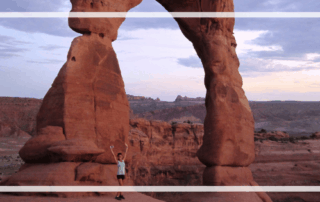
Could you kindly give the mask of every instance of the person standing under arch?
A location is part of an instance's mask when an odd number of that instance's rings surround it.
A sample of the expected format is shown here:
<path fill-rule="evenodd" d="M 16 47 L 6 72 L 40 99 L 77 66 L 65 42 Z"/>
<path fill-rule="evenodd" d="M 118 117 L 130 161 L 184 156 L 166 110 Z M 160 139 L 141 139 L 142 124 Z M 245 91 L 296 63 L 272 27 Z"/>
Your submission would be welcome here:
<path fill-rule="evenodd" d="M 114 146 L 112 144 L 110 147 L 112 153 L 116 162 L 117 162 L 118 169 L 117 174 L 117 178 L 120 186 L 123 186 L 123 182 L 125 178 L 125 161 L 128 149 L 128 146 L 125 142 L 126 148 L 126 152 L 125 150 L 124 158 L 122 154 L 123 153 L 118 153 L 117 156 L 117 158 L 113 151 Z M 125 199 L 121 192 L 117 192 L 117 194 L 115 198 L 116 199 L 118 200 Z"/>

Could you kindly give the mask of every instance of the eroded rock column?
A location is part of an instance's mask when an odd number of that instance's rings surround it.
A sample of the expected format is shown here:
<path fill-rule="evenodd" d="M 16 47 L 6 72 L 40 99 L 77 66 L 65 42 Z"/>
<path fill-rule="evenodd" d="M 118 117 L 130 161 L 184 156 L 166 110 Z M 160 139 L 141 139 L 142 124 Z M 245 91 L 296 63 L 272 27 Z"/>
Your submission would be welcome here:
<path fill-rule="evenodd" d="M 67 57 L 67 61 L 61 69 L 52 86 L 44 97 L 42 105 L 37 116 L 37 134 L 26 143 L 19 153 L 26 164 L 18 173 L 14 175 L 7 181 L 7 185 L 79 185 L 84 184 L 99 185 L 117 185 L 116 174 L 116 166 L 107 164 L 115 164 L 109 145 L 115 145 L 115 153 L 125 151 L 125 143 L 128 143 L 129 123 L 129 105 L 124 88 L 124 84 L 116 55 L 112 46 L 112 41 L 116 40 L 119 27 L 125 19 L 121 18 L 69 18 L 69 26 L 75 31 L 84 35 L 74 39 L 72 43 Z M 72 6 L 71 12 L 126 12 L 133 7 L 139 4 L 142 0 L 71 0 Z M 68 177 L 59 178 L 64 169 Z M 36 171 L 42 174 L 34 175 Z"/>
<path fill-rule="evenodd" d="M 192 42 L 195 49 L 203 64 L 205 75 L 205 84 L 207 91 L 205 104 L 207 111 L 204 123 L 204 132 L 203 143 L 197 154 L 200 161 L 207 166 L 203 174 L 203 181 L 204 185 L 249 185 L 254 184 L 251 171 L 248 167 L 254 160 L 255 155 L 254 148 L 254 121 L 248 101 L 242 88 L 242 79 L 238 69 L 240 64 L 235 50 L 237 45 L 233 35 L 233 31 L 235 20 L 234 18 L 174 18 L 178 23 L 183 34 Z M 178 0 L 174 1 L 168 0 L 156 0 L 161 4 L 170 12 L 234 12 L 233 0 Z"/>

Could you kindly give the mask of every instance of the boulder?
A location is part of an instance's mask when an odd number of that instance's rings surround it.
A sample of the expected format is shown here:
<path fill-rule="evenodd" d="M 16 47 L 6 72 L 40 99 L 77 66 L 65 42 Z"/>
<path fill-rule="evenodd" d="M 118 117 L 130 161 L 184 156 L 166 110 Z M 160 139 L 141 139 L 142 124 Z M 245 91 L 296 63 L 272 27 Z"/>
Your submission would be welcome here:
<path fill-rule="evenodd" d="M 67 161 L 71 162 L 75 162 L 92 161 L 99 155 L 105 152 L 105 150 L 103 149 L 99 149 L 96 144 L 91 141 L 78 139 L 72 139 L 70 140 L 65 140 L 57 142 L 51 144 L 49 148 L 47 148 L 49 155 L 50 153 L 51 162 Z"/>
<path fill-rule="evenodd" d="M 47 149 L 54 143 L 60 141 L 65 140 L 65 136 L 63 133 L 63 129 L 62 127 L 54 126 L 47 126 L 43 128 L 42 128 L 38 131 L 37 135 L 28 140 L 22 148 L 20 149 L 19 154 L 20 156 L 25 162 L 30 163 L 45 163 L 45 162 L 49 163 L 51 159 L 50 160 L 49 154 Z"/>

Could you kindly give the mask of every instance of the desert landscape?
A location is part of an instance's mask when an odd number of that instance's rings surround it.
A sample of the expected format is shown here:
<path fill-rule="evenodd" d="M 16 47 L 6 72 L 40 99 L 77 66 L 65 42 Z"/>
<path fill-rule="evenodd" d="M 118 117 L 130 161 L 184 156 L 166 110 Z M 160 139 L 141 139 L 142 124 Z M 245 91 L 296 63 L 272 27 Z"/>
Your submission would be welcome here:
<path fill-rule="evenodd" d="M 21 89 L 30 88 L 42 99 L 14 97 L 0 97 L 0 186 L 122 186 L 121 175 L 126 174 L 125 185 L 150 186 L 160 185 L 187 186 L 320 186 L 320 102 L 315 98 L 319 84 L 312 73 L 306 71 L 316 71 L 320 56 L 315 50 L 304 49 L 304 55 L 293 54 L 292 49 L 298 52 L 305 43 L 292 47 L 286 44 L 297 44 L 297 41 L 279 45 L 270 40 L 277 33 L 259 28 L 255 32 L 235 30 L 236 22 L 247 26 L 232 14 L 235 10 L 234 0 L 155 0 L 149 7 L 160 6 L 162 11 L 189 15 L 169 17 L 181 35 L 168 34 L 166 42 L 172 43 L 183 38 L 188 46 L 179 45 L 179 51 L 173 51 L 171 44 L 157 53 L 145 52 L 151 59 L 153 54 L 159 57 L 148 65 L 133 64 L 146 56 L 124 57 L 130 48 L 124 42 L 155 36 L 148 42 L 140 43 L 133 52 L 139 54 L 145 44 L 158 48 L 162 46 L 158 36 L 163 35 L 168 31 L 153 29 L 154 35 L 146 34 L 151 30 L 134 28 L 139 34 L 135 35 L 130 31 L 118 38 L 120 28 L 124 23 L 126 16 L 113 16 L 118 12 L 127 12 L 136 7 L 145 11 L 142 0 L 72 0 L 68 2 L 62 1 L 46 1 L 34 7 L 36 11 L 42 11 L 45 7 L 57 11 L 68 8 L 68 32 L 61 34 L 62 21 L 36 23 L 37 31 L 31 29 L 23 42 L 11 36 L 2 36 L 0 42 L 0 57 L 5 58 L 17 57 L 14 53 L 27 51 L 26 47 L 34 45 L 25 40 L 32 40 L 40 27 L 50 25 L 50 33 L 60 32 L 60 38 L 55 42 L 60 43 L 68 37 L 68 53 L 54 52 L 65 47 L 50 43 L 48 37 L 37 37 L 40 41 L 34 50 L 42 50 L 35 60 L 26 59 L 27 63 L 38 64 L 61 64 L 60 70 L 54 69 L 40 71 L 35 69 L 16 78 L 17 85 L 9 79 L 14 75 L 10 68 L 0 66 L 7 73 L 1 77 L 16 88 L 14 94 L 7 87 L 2 89 L 4 95 L 31 95 Z M 142 193 L 126 193 L 126 201 L 210 202 L 319 202 L 320 193 L 268 192 L 256 192 L 160 193 L 156 192 Z M 0 193 L 0 201 L 106 201 L 125 200 L 121 194 L 108 192 L 44 192 Z M 250 101 L 249 96 L 261 100 L 267 100 L 271 97 L 292 98 L 298 95 L 311 101 Z M 18 4 L 13 0 L 4 8 L 6 12 L 16 8 L 23 11 L 33 8 L 26 1 Z M 301 6 L 267 1 L 258 6 L 274 6 L 296 8 Z M 172 91 L 178 94 L 174 102 L 162 101 L 159 97 L 173 96 Z M 129 95 L 125 87 L 124 74 L 132 87 Z M 256 27 L 259 16 L 251 17 L 249 24 Z M 0 25 L 15 27 L 20 24 L 0 21 Z M 176 68 L 161 62 L 168 58 L 175 64 Z M 154 98 L 141 96 L 140 92 L 152 93 Z M 33 90 L 47 87 L 45 95 Z M 305 71 L 291 76 L 283 75 L 293 71 Z M 200 94 L 204 96 L 186 97 L 184 93 Z M 44 76 L 48 71 L 53 71 L 56 77 Z M 149 22 L 144 25 L 158 26 L 162 23 Z M 37 82 L 29 86 L 30 78 L 36 78 Z M 218 14 L 212 17 L 203 14 L 208 12 Z M 34 51 L 29 51 L 29 57 L 34 59 Z M 50 60 L 42 61 L 38 59 L 49 56 Z M 18 59 L 10 62 L 21 66 Z M 236 52 L 238 44 L 245 48 Z M 34 12 L 20 18 L 30 18 Z M 50 88 L 46 85 L 48 79 L 52 82 Z M 21 24 L 20 30 L 29 26 Z M 152 68 L 153 74 L 145 73 Z M 247 2 L 253 9 L 257 6 Z M 200 15 L 190 17 L 192 12 Z M 268 96 L 261 97 L 265 90 Z M 62 54 L 66 59 L 61 63 Z M 241 75 L 239 54 L 241 56 Z M 279 14 L 273 13 L 272 19 Z M 92 16 L 98 13 L 104 16 Z"/>
<path fill-rule="evenodd" d="M 203 105 L 186 100 L 180 107 L 179 102 L 167 103 L 168 109 L 176 114 L 174 118 L 184 120 L 179 122 L 168 122 L 161 120 L 149 120 L 142 118 L 132 118 L 129 123 L 130 129 L 128 137 L 130 148 L 131 161 L 127 163 L 127 170 L 131 183 L 135 185 L 202 185 L 202 173 L 206 167 L 196 158 L 196 153 L 202 143 L 204 128 L 202 123 L 192 123 L 184 113 L 178 114 L 177 110 L 181 111 L 189 109 L 185 105 L 196 108 Z M 320 181 L 320 132 L 311 132 L 306 135 L 302 134 L 294 135 L 280 131 L 273 131 L 256 128 L 255 139 L 255 160 L 249 167 L 252 172 L 254 180 L 260 185 L 267 186 L 320 186 Z M 0 120 L 1 155 L 0 168 L 1 183 L 17 172 L 24 163 L 18 152 L 31 136 L 35 129 L 36 115 L 41 105 L 42 99 L 16 98 L 1 97 L 0 109 L 1 113 Z M 313 202 L 318 201 L 319 193 L 267 193 L 274 202 L 286 201 L 308 201 Z M 296 112 L 309 114 L 309 109 L 318 103 L 312 103 L 309 107 L 307 102 L 297 103 L 302 109 L 292 107 L 288 113 L 292 116 L 282 118 L 285 120 L 298 121 L 305 116 L 294 116 Z M 140 96 L 128 96 L 131 110 L 134 112 L 138 102 L 140 102 L 138 109 L 148 110 L 150 99 L 146 99 Z M 271 110 L 276 104 L 272 102 L 261 103 L 264 112 L 252 110 L 256 124 L 261 120 L 256 118 L 262 113 L 272 121 L 272 116 L 276 116 Z M 163 201 L 176 201 L 176 198 L 172 199 L 172 193 L 146 193 L 148 195 Z M 284 108 L 290 108 L 291 103 L 282 102 L 278 104 Z M 163 109 L 156 112 L 160 116 Z M 130 115 L 139 117 L 140 113 L 134 114 Z M 179 198 L 183 198 L 184 194 L 180 193 Z M 283 122 L 278 122 L 279 128 Z M 53 201 L 58 198 L 49 198 Z M 167 112 L 162 116 L 168 116 Z M 165 103 L 161 107 L 166 107 Z"/>

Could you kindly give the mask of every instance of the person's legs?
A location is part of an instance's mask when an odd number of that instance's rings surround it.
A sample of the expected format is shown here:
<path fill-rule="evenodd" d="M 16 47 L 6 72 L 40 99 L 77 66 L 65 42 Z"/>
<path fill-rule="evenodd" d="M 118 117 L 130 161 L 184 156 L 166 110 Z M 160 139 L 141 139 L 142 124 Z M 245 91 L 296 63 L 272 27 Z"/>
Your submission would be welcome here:
<path fill-rule="evenodd" d="M 122 183 L 121 185 L 122 187 L 124 182 L 125 176 L 123 175 L 121 183 Z M 122 191 L 120 194 L 120 198 L 123 199 L 125 199 L 123 195 L 122 196 Z"/>
<path fill-rule="evenodd" d="M 119 179 L 119 185 L 122 186 L 123 186 L 123 179 Z M 123 195 L 122 194 L 122 192 L 118 192 L 120 193 L 119 196 Z"/>
<path fill-rule="evenodd" d="M 119 178 L 118 181 L 120 186 L 122 186 L 123 183 L 121 178 Z M 117 196 L 118 198 L 121 194 L 121 192 L 117 192 Z"/>

